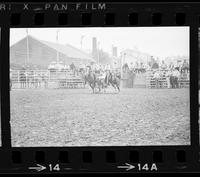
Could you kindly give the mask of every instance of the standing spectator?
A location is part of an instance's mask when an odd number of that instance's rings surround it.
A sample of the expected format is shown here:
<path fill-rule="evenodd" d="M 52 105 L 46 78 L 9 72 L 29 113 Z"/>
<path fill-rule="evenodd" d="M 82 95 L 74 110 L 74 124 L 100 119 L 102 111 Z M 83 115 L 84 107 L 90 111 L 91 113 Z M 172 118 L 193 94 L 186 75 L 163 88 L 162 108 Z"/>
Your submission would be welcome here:
<path fill-rule="evenodd" d="M 105 67 L 105 70 L 109 70 L 109 72 L 111 68 L 109 64 L 108 63 Z"/>
<path fill-rule="evenodd" d="M 73 62 L 72 63 L 70 66 L 70 68 L 73 72 L 73 75 L 75 75 L 75 66 Z"/>
<path fill-rule="evenodd" d="M 131 84 L 130 82 L 131 88 L 133 88 L 135 80 L 136 74 L 133 68 L 131 71 L 130 69 L 130 80 Z"/>
<path fill-rule="evenodd" d="M 169 70 L 167 71 L 165 77 L 166 75 L 167 87 L 168 89 L 171 88 L 170 79 L 171 75 L 172 77 L 172 72 L 173 71 Z"/>
<path fill-rule="evenodd" d="M 95 67 L 96 69 L 95 64 L 96 63 L 91 63 L 90 67 L 91 65 L 91 70 L 94 71 L 95 71 Z"/>
<path fill-rule="evenodd" d="M 173 77 L 174 81 L 173 79 L 174 83 L 174 88 L 179 88 L 179 85 L 178 80 L 180 77 L 180 73 L 178 69 L 175 69 L 172 73 Z"/>
<path fill-rule="evenodd" d="M 160 73 L 157 69 L 157 72 L 156 70 L 153 76 L 153 78 L 155 79 L 155 83 L 156 87 L 157 88 L 161 87 L 159 86 L 160 74 Z"/>
<path fill-rule="evenodd" d="M 123 72 L 127 72 L 129 69 L 128 65 L 129 64 L 125 63 L 122 68 L 123 70 Z"/>

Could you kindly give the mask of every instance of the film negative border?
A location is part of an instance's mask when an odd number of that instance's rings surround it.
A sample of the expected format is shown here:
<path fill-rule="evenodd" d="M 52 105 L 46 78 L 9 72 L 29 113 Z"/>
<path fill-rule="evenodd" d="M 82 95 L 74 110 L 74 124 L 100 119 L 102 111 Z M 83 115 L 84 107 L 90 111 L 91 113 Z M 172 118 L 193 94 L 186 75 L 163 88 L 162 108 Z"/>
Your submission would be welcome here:
<path fill-rule="evenodd" d="M 163 4 L 157 3 L 89 3 L 57 3 L 40 3 L 0 3 L 1 49 L 0 47 L 1 59 L 1 78 L 0 82 L 1 88 L 1 103 L 2 147 L 0 147 L 0 173 L 56 173 L 89 172 L 169 172 L 200 172 L 200 159 L 198 113 L 198 62 L 199 58 L 198 41 L 198 28 L 200 24 L 199 9 L 200 3 L 167 3 Z M 190 66 L 192 69 L 190 78 L 191 82 L 190 91 L 191 108 L 190 113 L 191 120 L 190 124 L 191 128 L 191 146 L 151 146 L 111 147 L 49 147 L 51 148 L 43 147 L 17 148 L 11 147 L 10 117 L 9 96 L 9 28 L 32 27 L 126 27 L 135 27 L 145 26 L 190 26 L 190 55 L 191 59 Z"/>

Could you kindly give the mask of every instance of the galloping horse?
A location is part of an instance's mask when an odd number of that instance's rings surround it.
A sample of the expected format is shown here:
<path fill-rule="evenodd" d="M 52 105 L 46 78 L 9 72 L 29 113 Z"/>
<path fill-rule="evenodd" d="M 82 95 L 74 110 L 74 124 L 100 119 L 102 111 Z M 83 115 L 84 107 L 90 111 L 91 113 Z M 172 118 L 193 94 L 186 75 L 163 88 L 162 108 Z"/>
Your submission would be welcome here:
<path fill-rule="evenodd" d="M 116 91 L 117 88 L 119 93 L 120 91 L 120 74 L 112 73 L 111 72 L 107 73 L 105 77 L 101 77 L 97 74 L 94 72 L 90 70 L 89 70 L 87 74 L 84 75 L 84 80 L 86 85 L 87 82 L 92 89 L 94 94 L 95 92 L 95 88 L 97 88 L 101 93 L 101 88 L 102 90 L 103 88 L 105 93 L 105 90 L 110 84 Z"/>
<path fill-rule="evenodd" d="M 107 76 L 106 75 L 107 79 L 106 77 L 108 85 L 112 85 L 116 91 L 117 88 L 119 93 L 120 91 L 120 81 L 121 77 L 119 73 L 113 73 L 109 72 Z"/>
<path fill-rule="evenodd" d="M 90 71 L 87 71 L 89 72 L 83 75 L 83 79 L 84 79 L 86 85 L 88 82 L 89 85 L 92 89 L 93 93 L 95 93 L 96 77 L 96 76 L 94 72 Z"/>

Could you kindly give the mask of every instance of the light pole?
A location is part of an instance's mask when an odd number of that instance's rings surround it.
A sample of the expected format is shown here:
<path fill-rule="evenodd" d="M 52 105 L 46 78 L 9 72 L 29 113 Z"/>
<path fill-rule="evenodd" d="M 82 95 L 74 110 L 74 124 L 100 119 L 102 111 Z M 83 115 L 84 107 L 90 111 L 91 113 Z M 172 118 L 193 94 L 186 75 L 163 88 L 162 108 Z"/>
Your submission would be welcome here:
<path fill-rule="evenodd" d="M 123 67 L 126 55 L 125 51 L 124 54 L 122 51 L 121 64 L 121 73 L 123 77 Z"/>
<path fill-rule="evenodd" d="M 57 44 L 59 44 L 58 37 L 59 29 L 57 29 L 56 34 L 56 40 Z M 59 53 L 57 49 L 57 58 L 56 59 L 58 64 L 59 60 Z"/>
<path fill-rule="evenodd" d="M 123 69 L 123 52 L 121 52 L 120 56 L 121 60 L 120 62 L 121 68 L 120 66 L 121 70 L 121 75 L 122 77 Z"/>
<path fill-rule="evenodd" d="M 29 45 L 28 32 L 28 28 L 26 28 L 26 36 L 27 42 L 26 40 L 27 48 L 27 59 L 25 61 L 25 66 L 27 62 L 28 64 L 29 62 Z"/>
<path fill-rule="evenodd" d="M 86 36 L 82 35 L 81 36 L 81 42 L 80 40 L 81 47 L 81 51 L 82 49 L 83 38 Z"/>
<path fill-rule="evenodd" d="M 98 42 L 97 45 L 97 50 L 98 60 L 98 64 L 100 64 L 100 60 L 99 51 L 100 42 Z"/>
<path fill-rule="evenodd" d="M 81 46 L 81 51 L 83 48 L 82 43 L 83 45 L 83 38 L 86 36 L 82 35 L 81 34 L 81 38 L 80 42 Z M 83 62 L 83 57 L 82 59 L 82 64 Z"/>

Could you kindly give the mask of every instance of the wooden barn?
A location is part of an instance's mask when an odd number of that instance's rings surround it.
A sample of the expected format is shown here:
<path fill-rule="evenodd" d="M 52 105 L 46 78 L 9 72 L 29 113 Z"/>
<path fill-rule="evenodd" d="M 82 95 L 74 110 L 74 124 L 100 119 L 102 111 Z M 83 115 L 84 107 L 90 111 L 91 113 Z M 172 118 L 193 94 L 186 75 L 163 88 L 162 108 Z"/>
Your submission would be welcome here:
<path fill-rule="evenodd" d="M 10 49 L 10 59 L 11 69 L 13 65 L 14 66 L 36 66 L 40 68 L 41 69 L 47 69 L 49 64 L 54 61 L 57 61 L 58 57 L 59 58 L 59 62 L 63 62 L 65 65 L 69 65 L 73 62 L 75 65 L 79 65 L 81 63 L 85 63 L 94 62 L 94 59 L 88 54 L 83 51 L 68 44 L 64 45 L 46 41 L 39 40 L 32 36 L 28 35 L 28 36 L 19 41 L 11 46 Z"/>

